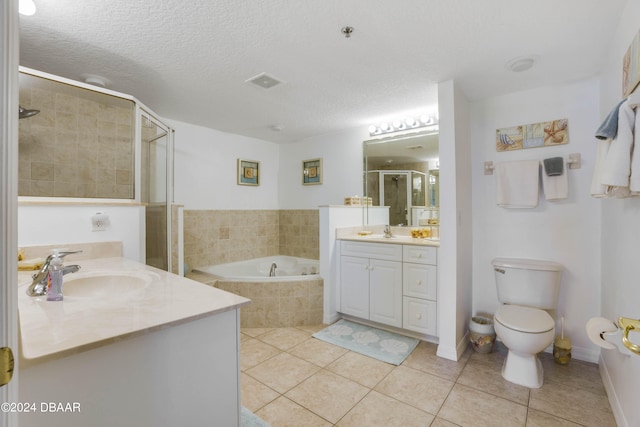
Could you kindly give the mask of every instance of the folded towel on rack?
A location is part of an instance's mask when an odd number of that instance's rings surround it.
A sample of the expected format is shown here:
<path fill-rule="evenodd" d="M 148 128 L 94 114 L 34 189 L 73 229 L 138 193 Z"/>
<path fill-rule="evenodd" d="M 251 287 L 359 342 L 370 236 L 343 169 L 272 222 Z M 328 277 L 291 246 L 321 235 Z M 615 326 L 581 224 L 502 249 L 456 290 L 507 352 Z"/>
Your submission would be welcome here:
<path fill-rule="evenodd" d="M 547 201 L 554 201 L 568 198 L 569 194 L 568 183 L 568 174 L 564 173 L 556 174 L 550 174 L 547 168 L 547 160 L 551 160 L 546 158 L 543 162 L 544 173 L 542 175 L 542 182 L 544 194 Z M 560 159 L 561 163 L 565 162 L 562 157 L 554 158 L 555 159 Z M 552 167 L 556 167 L 552 162 Z"/>
<path fill-rule="evenodd" d="M 538 206 L 539 192 L 539 172 L 540 162 L 537 160 L 526 160 L 522 161 L 503 162 L 496 164 L 495 168 L 496 180 L 496 199 L 497 205 L 506 208 L 534 208 Z"/>
<path fill-rule="evenodd" d="M 618 103 L 608 115 L 597 130 L 595 134 L 596 138 L 601 140 L 612 139 L 616 137 L 618 128 L 618 118 L 620 106 L 626 101 L 626 97 Z"/>
<path fill-rule="evenodd" d="M 564 159 L 561 157 L 556 157 L 552 158 L 548 158 L 543 160 L 544 165 L 544 169 L 547 176 L 555 176 L 563 174 Z"/>

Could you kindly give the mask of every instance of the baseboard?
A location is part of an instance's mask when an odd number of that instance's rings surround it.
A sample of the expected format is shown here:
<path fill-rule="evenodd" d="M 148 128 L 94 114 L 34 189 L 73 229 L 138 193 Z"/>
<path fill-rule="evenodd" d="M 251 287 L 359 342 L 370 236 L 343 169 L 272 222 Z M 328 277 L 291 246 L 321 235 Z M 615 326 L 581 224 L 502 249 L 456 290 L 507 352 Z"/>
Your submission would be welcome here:
<path fill-rule="evenodd" d="M 323 323 L 326 324 L 332 324 L 339 320 L 341 317 L 338 313 L 328 314 L 325 313 L 323 316 Z"/>
<path fill-rule="evenodd" d="M 597 364 L 599 363 L 600 351 L 595 351 L 580 347 L 572 347 L 571 352 L 571 357 L 574 359 Z"/>
<path fill-rule="evenodd" d="M 439 357 L 445 358 L 450 360 L 457 361 L 462 357 L 462 355 L 466 350 L 468 346 L 468 331 L 458 343 L 455 348 L 451 347 L 445 347 L 439 344 L 436 355 Z"/>
<path fill-rule="evenodd" d="M 612 381 L 602 355 L 600 355 L 599 362 L 599 370 L 608 398 L 616 423 L 618 427 L 630 427 L 625 417 Z"/>

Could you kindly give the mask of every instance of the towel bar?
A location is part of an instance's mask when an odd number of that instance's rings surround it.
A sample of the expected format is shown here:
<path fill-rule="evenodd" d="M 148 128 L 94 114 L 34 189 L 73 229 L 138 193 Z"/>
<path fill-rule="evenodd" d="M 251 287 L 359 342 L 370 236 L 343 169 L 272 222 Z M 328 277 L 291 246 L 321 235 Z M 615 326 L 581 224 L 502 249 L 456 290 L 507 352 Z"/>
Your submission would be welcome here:
<path fill-rule="evenodd" d="M 566 163 L 569 169 L 581 169 L 581 157 L 580 153 L 574 153 L 570 154 L 569 153 Z M 492 175 L 495 168 L 493 161 L 484 161 L 484 175 Z"/>

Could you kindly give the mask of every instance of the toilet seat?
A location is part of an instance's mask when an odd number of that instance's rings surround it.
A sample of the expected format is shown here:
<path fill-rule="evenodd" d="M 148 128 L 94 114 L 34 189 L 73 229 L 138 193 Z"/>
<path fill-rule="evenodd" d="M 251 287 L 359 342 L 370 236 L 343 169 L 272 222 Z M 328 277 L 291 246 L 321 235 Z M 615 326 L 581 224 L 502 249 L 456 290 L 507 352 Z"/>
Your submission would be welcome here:
<path fill-rule="evenodd" d="M 514 305 L 504 305 L 496 311 L 494 317 L 495 321 L 500 323 L 505 327 L 512 330 L 525 333 L 544 333 L 554 329 L 555 323 L 552 317 L 544 310 L 529 307 Z"/>

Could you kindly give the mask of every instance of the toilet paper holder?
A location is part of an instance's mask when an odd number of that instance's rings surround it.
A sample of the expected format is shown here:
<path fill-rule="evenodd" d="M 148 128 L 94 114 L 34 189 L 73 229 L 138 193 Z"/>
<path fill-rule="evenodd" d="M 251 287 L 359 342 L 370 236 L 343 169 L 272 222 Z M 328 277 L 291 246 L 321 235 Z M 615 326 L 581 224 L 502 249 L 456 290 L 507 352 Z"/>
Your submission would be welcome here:
<path fill-rule="evenodd" d="M 622 330 L 622 341 L 625 347 L 629 350 L 637 355 L 640 355 L 640 345 L 632 343 L 628 337 L 630 332 L 636 330 L 640 332 L 640 320 L 633 319 L 624 317 L 618 317 L 618 325 Z"/>

